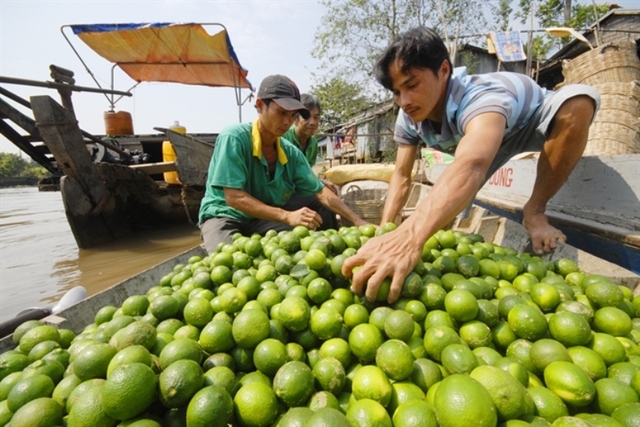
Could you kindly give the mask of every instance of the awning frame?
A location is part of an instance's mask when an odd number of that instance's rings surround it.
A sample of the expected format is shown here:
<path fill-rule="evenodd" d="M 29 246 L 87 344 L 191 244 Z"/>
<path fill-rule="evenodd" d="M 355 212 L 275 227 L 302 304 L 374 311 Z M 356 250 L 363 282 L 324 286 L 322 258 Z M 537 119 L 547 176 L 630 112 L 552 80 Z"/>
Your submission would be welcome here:
<path fill-rule="evenodd" d="M 246 78 L 245 81 L 249 84 L 251 93 L 243 100 L 241 90 L 243 89 L 234 70 L 234 62 L 241 68 L 240 62 L 236 62 L 238 58 L 233 58 L 229 63 L 234 84 L 233 87 L 236 99 L 236 103 L 238 107 L 239 121 L 242 122 L 242 106 L 246 101 L 251 99 L 253 94 L 254 89 Z M 74 25 L 66 24 L 61 26 L 61 33 L 90 76 L 99 88 L 104 89 L 84 60 L 65 32 L 66 27 L 73 30 Z M 115 94 L 105 94 L 104 95 L 108 102 L 111 111 L 115 110 L 115 104 L 121 100 L 123 96 L 121 95 L 117 97 Z M 114 90 L 115 82 L 115 69 L 121 65 L 126 65 L 131 63 L 122 62 L 122 63 L 117 62 L 112 65 L 110 74 L 111 82 L 110 80 L 111 90 Z M 228 34 L 226 27 L 220 23 L 194 23 L 190 22 L 183 25 L 217 26 Z M 190 64 L 226 64 L 226 62 L 190 62 Z M 164 63 L 157 63 L 154 65 L 167 65 L 172 66 L 178 64 L 184 64 L 181 62 L 168 62 Z M 129 92 L 142 82 L 137 82 L 126 91 Z"/>

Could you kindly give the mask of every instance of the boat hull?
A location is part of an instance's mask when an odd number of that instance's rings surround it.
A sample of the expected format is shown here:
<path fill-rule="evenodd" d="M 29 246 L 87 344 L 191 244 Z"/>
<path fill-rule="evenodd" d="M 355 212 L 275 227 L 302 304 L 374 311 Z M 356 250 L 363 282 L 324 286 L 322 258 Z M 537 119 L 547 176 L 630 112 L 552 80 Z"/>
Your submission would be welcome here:
<path fill-rule="evenodd" d="M 572 245 L 640 274 L 640 181 L 639 176 L 640 154 L 596 156 L 583 157 L 558 193 L 549 201 L 546 212 L 551 224 L 563 231 Z M 518 222 L 522 222 L 522 208 L 530 196 L 535 181 L 537 160 L 531 153 L 520 158 L 513 159 L 500 168 L 477 193 L 474 203 L 487 209 L 496 214 Z M 448 165 L 436 165 L 426 171 L 429 181 L 435 182 Z"/>
<path fill-rule="evenodd" d="M 43 139 L 64 174 L 60 180 L 60 189 L 66 215 L 78 247 L 91 248 L 128 235 L 136 231 L 164 227 L 172 224 L 189 222 L 196 227 L 200 202 L 203 196 L 208 163 L 213 149 L 213 143 L 189 137 L 181 138 L 179 153 L 174 164 L 170 162 L 130 165 L 102 162 L 94 163 L 88 150 L 84 136 L 71 112 L 61 106 L 48 96 L 31 97 L 32 107 Z M 183 185 L 172 185 L 153 179 L 153 175 L 166 168 L 177 170 L 180 178 L 185 180 Z"/>

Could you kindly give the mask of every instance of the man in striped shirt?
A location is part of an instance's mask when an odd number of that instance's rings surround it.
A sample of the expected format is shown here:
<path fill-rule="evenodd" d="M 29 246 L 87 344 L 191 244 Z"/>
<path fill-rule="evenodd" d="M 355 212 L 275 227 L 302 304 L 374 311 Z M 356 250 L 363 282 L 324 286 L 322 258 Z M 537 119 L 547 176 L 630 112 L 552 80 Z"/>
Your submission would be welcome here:
<path fill-rule="evenodd" d="M 564 183 L 582 155 L 587 142 L 589 126 L 599 106 L 599 96 L 592 87 L 584 85 L 569 85 L 556 92 L 544 90 L 526 75 L 504 72 L 468 76 L 464 68 L 453 69 L 447 49 L 438 34 L 428 28 L 415 28 L 401 35 L 382 53 L 375 67 L 376 80 L 392 92 L 395 102 L 401 107 L 395 127 L 395 139 L 398 144 L 396 163 L 381 223 L 394 219 L 408 198 L 414 160 L 421 141 L 434 149 L 455 154 L 455 160 L 444 172 L 415 212 L 394 231 L 372 239 L 343 265 L 343 274 L 353 278 L 352 289 L 359 294 L 365 293 L 370 300 L 374 298 L 384 278 L 393 277 L 388 299 L 391 303 L 399 297 L 404 279 L 420 260 L 423 243 L 438 230 L 445 227 L 471 203 L 477 192 L 496 170 L 514 155 L 526 151 L 540 151 L 536 181 L 530 198 L 523 208 L 523 223 L 530 235 L 534 251 L 540 254 L 554 250 L 557 242 L 567 240 L 563 233 L 550 225 L 545 214 L 546 204 Z M 356 272 L 351 273 L 355 266 L 363 266 Z"/>

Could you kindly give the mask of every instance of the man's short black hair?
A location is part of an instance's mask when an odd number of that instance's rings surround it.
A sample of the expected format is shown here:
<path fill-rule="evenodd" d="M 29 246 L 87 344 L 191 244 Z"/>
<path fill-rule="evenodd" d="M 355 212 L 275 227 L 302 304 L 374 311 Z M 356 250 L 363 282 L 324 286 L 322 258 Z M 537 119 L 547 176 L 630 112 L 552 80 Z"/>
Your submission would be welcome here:
<path fill-rule="evenodd" d="M 379 57 L 374 68 L 375 79 L 384 87 L 389 90 L 392 90 L 393 83 L 389 73 L 390 66 L 396 59 L 402 62 L 402 71 L 406 72 L 412 68 L 424 69 L 428 69 L 437 74 L 442 62 L 446 60 L 451 64 L 449 53 L 441 37 L 432 29 L 424 27 L 416 27 L 401 34 L 395 39 L 391 45 L 387 47 Z"/>

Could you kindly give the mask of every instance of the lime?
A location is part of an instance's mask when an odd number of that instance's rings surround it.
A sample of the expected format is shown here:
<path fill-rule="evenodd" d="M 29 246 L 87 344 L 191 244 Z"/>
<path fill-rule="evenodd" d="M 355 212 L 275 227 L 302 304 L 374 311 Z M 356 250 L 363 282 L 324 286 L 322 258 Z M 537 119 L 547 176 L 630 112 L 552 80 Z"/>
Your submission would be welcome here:
<path fill-rule="evenodd" d="M 381 331 L 374 325 L 367 323 L 363 323 L 355 326 L 349 334 L 349 346 L 354 355 L 361 361 L 364 363 L 369 363 L 375 360 L 377 351 L 384 341 Z M 413 321 L 411 325 L 413 327 Z"/>
<path fill-rule="evenodd" d="M 375 360 L 377 366 L 386 374 L 389 379 L 396 381 L 404 380 L 410 376 L 413 370 L 414 357 L 410 347 L 403 341 L 395 339 L 390 339 L 382 344 L 376 351 Z"/>
<path fill-rule="evenodd" d="M 318 385 L 320 390 L 325 390 L 337 396 L 341 392 L 345 385 L 346 379 L 346 372 L 340 361 L 332 357 L 325 357 L 317 361 L 313 367 L 312 371 L 317 385 Z"/>
<path fill-rule="evenodd" d="M 382 369 L 376 366 L 370 365 L 366 365 L 358 369 L 353 377 L 351 388 L 353 395 L 357 400 L 364 399 L 371 399 L 386 407 L 390 401 L 392 392 L 392 388 L 388 378 Z"/>
<path fill-rule="evenodd" d="M 497 426 L 497 411 L 490 394 L 479 382 L 468 376 L 459 374 L 455 374 L 447 377 L 440 383 L 436 390 L 433 402 L 438 421 L 441 427 L 455 427 L 463 425 L 488 426 Z"/>
<path fill-rule="evenodd" d="M 481 383 L 489 393 L 497 411 L 499 419 L 504 420 L 509 420 L 518 418 L 525 414 L 526 408 L 525 397 L 527 393 L 525 387 L 515 378 L 507 372 L 499 368 L 491 366 L 479 366 L 470 373 L 470 377 Z"/>
<path fill-rule="evenodd" d="M 243 425 L 257 427 L 262 426 L 268 426 L 276 417 L 278 410 L 277 398 L 272 388 L 264 384 L 256 382 L 245 385 L 240 388 L 234 397 L 235 418 Z"/>
<path fill-rule="evenodd" d="M 556 361 L 549 364 L 544 371 L 544 381 L 548 388 L 559 396 L 564 402 L 573 406 L 580 407 L 587 405 L 594 399 L 596 391 L 595 385 L 589 376 L 581 369 L 571 362 L 561 361 Z"/>
<path fill-rule="evenodd" d="M 287 361 L 287 351 L 285 346 L 286 345 L 276 339 L 268 338 L 258 344 L 254 350 L 253 355 L 253 360 L 254 364 L 258 370 L 269 377 L 273 377 L 276 373 Z"/>
<path fill-rule="evenodd" d="M 301 362 L 293 361 L 284 364 L 277 372 L 273 381 L 273 389 L 280 400 L 290 407 L 300 406 L 307 402 L 313 391 L 314 375 L 310 367 Z"/>
<path fill-rule="evenodd" d="M 192 360 L 186 359 L 182 359 L 174 362 L 163 370 L 158 379 L 158 387 L 160 401 L 166 408 L 177 408 L 187 405 L 192 398 L 202 387 L 204 383 L 204 374 L 202 369 L 198 363 Z"/>
<path fill-rule="evenodd" d="M 270 330 L 269 318 L 263 311 L 252 309 L 254 310 L 245 310 L 240 312 L 233 321 L 232 330 L 233 337 L 238 346 L 245 348 L 253 348 L 269 336 Z"/>
<path fill-rule="evenodd" d="M 110 417 L 121 420 L 132 418 L 143 413 L 155 398 L 156 393 L 157 377 L 148 365 L 134 362 L 129 364 L 122 365 L 114 369 L 111 375 L 100 389 L 103 410 Z"/>

